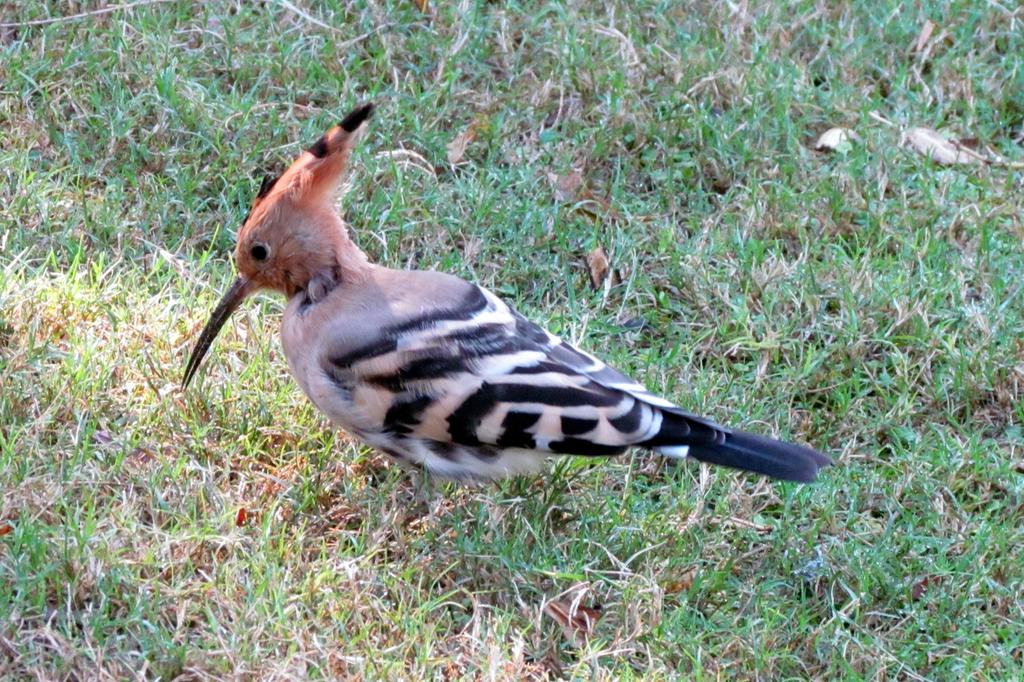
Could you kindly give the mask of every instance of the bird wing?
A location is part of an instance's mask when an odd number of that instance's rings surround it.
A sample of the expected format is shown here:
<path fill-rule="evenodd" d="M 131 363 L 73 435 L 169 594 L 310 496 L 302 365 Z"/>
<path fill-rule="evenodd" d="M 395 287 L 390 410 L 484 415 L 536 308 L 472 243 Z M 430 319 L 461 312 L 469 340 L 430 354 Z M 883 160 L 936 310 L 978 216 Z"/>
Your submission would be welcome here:
<path fill-rule="evenodd" d="M 435 306 L 382 328 L 367 344 L 330 357 L 326 369 L 337 381 L 350 387 L 354 408 L 374 416 L 374 431 L 393 436 L 447 444 L 585 455 L 613 455 L 658 436 L 665 411 L 692 421 L 702 430 L 725 432 L 723 428 L 685 412 L 594 357 L 575 348 L 521 316 L 491 292 L 468 283 L 463 298 L 440 307 Z"/>

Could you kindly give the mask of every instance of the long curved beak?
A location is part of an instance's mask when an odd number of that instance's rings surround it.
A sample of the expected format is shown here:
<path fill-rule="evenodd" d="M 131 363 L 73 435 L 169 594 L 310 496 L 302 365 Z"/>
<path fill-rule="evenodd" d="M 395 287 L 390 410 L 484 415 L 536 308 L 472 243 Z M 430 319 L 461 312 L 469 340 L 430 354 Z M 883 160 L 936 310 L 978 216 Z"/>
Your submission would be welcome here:
<path fill-rule="evenodd" d="M 209 319 L 196 344 L 187 363 L 182 383 L 182 389 L 187 387 L 214 340 L 226 321 L 248 295 L 255 289 L 249 279 L 239 276 L 224 295 Z"/>

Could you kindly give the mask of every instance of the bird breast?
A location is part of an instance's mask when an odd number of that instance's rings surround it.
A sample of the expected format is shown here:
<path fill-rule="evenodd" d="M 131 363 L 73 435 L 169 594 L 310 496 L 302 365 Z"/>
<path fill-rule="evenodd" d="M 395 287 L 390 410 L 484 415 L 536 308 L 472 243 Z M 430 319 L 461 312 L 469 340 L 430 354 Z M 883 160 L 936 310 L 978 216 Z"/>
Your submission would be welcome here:
<path fill-rule="evenodd" d="M 344 310 L 339 310 L 341 301 L 331 296 L 315 305 L 306 301 L 304 293 L 300 292 L 290 299 L 284 313 L 282 328 L 282 344 L 290 371 L 303 391 L 316 407 L 338 425 L 350 431 L 360 432 L 372 425 L 372 419 L 356 406 L 354 399 L 355 385 L 344 376 L 330 375 L 325 371 L 323 359 L 329 351 L 340 320 L 345 319 Z M 350 319 L 349 325 L 359 326 L 358 319 Z"/>

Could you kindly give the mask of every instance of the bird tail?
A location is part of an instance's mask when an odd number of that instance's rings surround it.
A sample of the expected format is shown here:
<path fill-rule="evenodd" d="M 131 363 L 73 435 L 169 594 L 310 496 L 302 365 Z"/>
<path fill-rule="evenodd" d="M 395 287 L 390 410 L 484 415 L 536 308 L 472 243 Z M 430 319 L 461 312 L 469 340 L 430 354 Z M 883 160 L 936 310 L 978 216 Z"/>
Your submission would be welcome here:
<path fill-rule="evenodd" d="M 808 447 L 784 442 L 742 431 L 728 430 L 701 419 L 664 411 L 661 429 L 658 436 L 643 444 L 669 457 L 690 456 L 701 461 L 761 474 L 777 479 L 802 482 L 814 481 L 820 469 L 831 464 L 830 458 Z"/>

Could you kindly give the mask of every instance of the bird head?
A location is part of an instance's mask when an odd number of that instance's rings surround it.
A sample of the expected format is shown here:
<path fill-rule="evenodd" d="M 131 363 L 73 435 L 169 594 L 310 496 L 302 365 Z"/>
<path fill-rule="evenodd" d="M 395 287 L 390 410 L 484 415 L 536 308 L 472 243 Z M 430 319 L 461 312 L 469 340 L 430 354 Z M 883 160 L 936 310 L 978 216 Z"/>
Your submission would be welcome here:
<path fill-rule="evenodd" d="M 238 276 L 211 315 L 188 361 L 182 384 L 187 386 L 223 325 L 247 296 L 262 289 L 279 291 L 289 297 L 344 280 L 346 261 L 358 260 L 363 256 L 348 238 L 347 231 L 334 206 L 334 198 L 361 126 L 373 114 L 374 106 L 368 103 L 355 109 L 310 147 L 278 178 L 266 177 L 239 232 L 235 254 Z"/>

